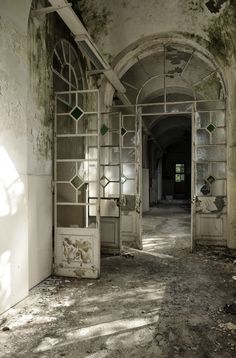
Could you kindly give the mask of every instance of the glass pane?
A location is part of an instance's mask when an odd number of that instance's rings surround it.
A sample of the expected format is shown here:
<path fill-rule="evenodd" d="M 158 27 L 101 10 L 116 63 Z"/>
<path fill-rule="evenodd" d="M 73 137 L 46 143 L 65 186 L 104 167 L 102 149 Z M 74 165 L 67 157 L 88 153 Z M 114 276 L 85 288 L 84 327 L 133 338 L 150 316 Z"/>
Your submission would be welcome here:
<path fill-rule="evenodd" d="M 96 134 L 98 129 L 97 127 L 98 123 L 98 119 L 96 114 L 85 114 L 77 121 L 78 129 L 78 134 Z"/>
<path fill-rule="evenodd" d="M 57 205 L 57 227 L 74 227 L 74 228 L 78 227 L 83 228 L 88 227 L 89 223 L 86 219 L 87 206 L 71 205 Z"/>
<path fill-rule="evenodd" d="M 134 162 L 135 160 L 135 149 L 130 149 L 122 148 L 121 151 L 121 161 L 125 163 L 130 162 Z"/>
<path fill-rule="evenodd" d="M 95 137 L 88 137 L 90 138 L 82 137 L 74 137 L 72 138 L 57 138 L 57 158 L 60 159 L 84 159 L 89 156 L 90 147 L 89 149 L 88 146 L 91 142 L 97 144 L 97 138 Z M 97 155 L 93 154 L 94 155 L 89 157 L 93 158 L 98 156 Z"/>
<path fill-rule="evenodd" d="M 106 147 L 102 147 L 101 150 L 101 164 L 114 164 L 119 163 L 119 147 L 110 147 L 112 148 Z"/>
<path fill-rule="evenodd" d="M 175 168 L 176 173 L 184 173 L 185 171 L 185 165 L 183 164 L 177 164 L 176 163 Z"/>
<path fill-rule="evenodd" d="M 118 132 L 107 132 L 106 134 L 101 136 L 100 138 L 101 146 L 109 146 L 107 145 L 115 146 L 119 146 L 120 137 Z"/>
<path fill-rule="evenodd" d="M 77 105 L 85 112 L 98 112 L 98 93 L 96 92 L 88 92 L 86 93 L 77 93 Z"/>
<path fill-rule="evenodd" d="M 106 197 L 119 197 L 120 195 L 120 183 L 109 182 L 104 189 L 105 198 Z"/>
<path fill-rule="evenodd" d="M 185 174 L 176 174 L 175 177 L 175 182 L 181 182 L 185 180 Z"/>
<path fill-rule="evenodd" d="M 94 160 L 98 158 L 98 151 L 97 147 L 89 147 L 88 150 L 88 155 L 86 152 L 86 159 L 90 159 L 90 160 L 94 159 Z"/>
<path fill-rule="evenodd" d="M 97 200 L 95 199 L 89 199 L 89 203 L 94 205 L 89 205 L 89 216 L 96 216 L 96 206 Z M 91 226 L 90 224 L 89 226 Z"/>
<path fill-rule="evenodd" d="M 68 115 L 65 115 L 61 116 L 57 115 L 57 134 L 75 134 L 76 132 L 76 124 L 75 120 Z"/>
<path fill-rule="evenodd" d="M 77 192 L 77 198 L 79 203 L 85 203 L 87 202 L 86 193 L 87 191 L 86 190 L 87 184 L 83 185 L 82 188 L 81 186 Z"/>
<path fill-rule="evenodd" d="M 136 133 L 134 132 L 127 132 L 123 137 L 123 146 L 132 147 L 136 145 Z"/>
<path fill-rule="evenodd" d="M 120 177 L 120 173 L 119 166 L 103 166 L 101 169 L 102 173 L 101 177 L 103 175 L 110 181 L 119 181 Z"/>
<path fill-rule="evenodd" d="M 77 173 L 80 178 L 85 182 L 92 181 L 96 180 L 97 176 L 97 163 L 95 162 L 90 162 L 84 161 L 82 162 L 77 162 Z"/>
<path fill-rule="evenodd" d="M 65 93 L 61 94 L 61 93 L 57 95 L 57 109 L 56 107 L 57 113 L 67 113 L 69 114 L 76 104 L 76 98 L 75 94 L 69 93 Z M 65 84 L 65 82 L 64 81 L 63 84 L 63 88 Z M 60 80 L 57 76 L 57 81 Z"/>
<path fill-rule="evenodd" d="M 135 130 L 135 123 L 136 117 L 134 116 L 124 116 L 123 118 L 123 122 L 122 126 L 127 130 Z"/>
<path fill-rule="evenodd" d="M 210 133 L 208 132 L 204 129 L 199 129 L 201 130 L 197 130 L 196 137 L 196 143 L 197 145 L 206 144 L 210 144 Z"/>
<path fill-rule="evenodd" d="M 85 176 L 86 181 L 96 181 L 97 179 L 98 174 L 97 171 L 97 163 L 95 162 L 88 162 L 88 176 L 89 177 Z"/>
<path fill-rule="evenodd" d="M 72 109 L 72 110 L 70 114 L 74 120 L 80 120 L 82 118 L 83 114 L 84 113 L 80 107 L 76 106 Z"/>
<path fill-rule="evenodd" d="M 160 104 L 160 105 L 142 106 L 142 115 L 143 115 L 150 113 L 164 113 L 164 104 Z M 154 116 L 156 115 L 154 115 L 150 117 L 150 119 Z"/>
<path fill-rule="evenodd" d="M 212 133 L 212 144 L 222 144 L 226 143 L 225 128 L 216 128 Z"/>
<path fill-rule="evenodd" d="M 136 165 L 134 164 L 122 164 L 122 176 L 125 176 L 127 178 L 135 178 L 136 176 Z"/>
<path fill-rule="evenodd" d="M 91 197 L 94 198 L 98 196 L 97 193 L 97 183 L 93 183 L 91 181 L 88 185 L 88 194 L 90 199 Z"/>
<path fill-rule="evenodd" d="M 216 112 L 211 112 L 211 120 L 213 124 L 217 127 L 224 127 L 225 125 L 225 112 L 223 111 L 218 111 Z"/>
<path fill-rule="evenodd" d="M 181 103 L 177 104 L 177 103 L 175 104 L 167 104 L 166 109 L 167 107 L 167 112 L 177 113 L 180 112 L 190 112 L 191 114 L 192 110 L 192 103 Z"/>
<path fill-rule="evenodd" d="M 101 199 L 100 203 L 101 207 L 101 216 L 114 217 L 119 217 L 119 207 L 117 206 L 117 202 L 116 200 L 108 199 Z"/>
<path fill-rule="evenodd" d="M 196 168 L 197 179 L 200 179 L 201 180 L 208 177 L 209 176 L 208 165 L 209 164 L 201 164 L 197 163 Z"/>
<path fill-rule="evenodd" d="M 122 189 L 122 194 L 136 194 L 136 184 L 135 180 L 126 180 L 122 185 L 121 191 Z"/>
<path fill-rule="evenodd" d="M 56 173 L 56 177 L 57 181 L 68 181 L 72 179 L 75 176 L 76 172 L 76 166 L 75 162 L 58 162 L 56 166 L 57 168 Z"/>
<path fill-rule="evenodd" d="M 210 123 L 210 113 L 206 113 L 202 112 L 203 113 L 196 113 L 196 127 L 199 128 L 207 128 L 207 127 Z"/>
<path fill-rule="evenodd" d="M 220 196 L 225 196 L 226 194 L 226 181 L 224 180 L 218 180 L 214 181 L 211 185 L 211 195 Z"/>
<path fill-rule="evenodd" d="M 81 178 L 77 175 L 71 180 L 71 182 L 72 186 L 76 189 L 77 189 L 83 185 L 84 183 L 83 179 Z"/>
<path fill-rule="evenodd" d="M 222 162 L 223 163 L 218 162 L 220 163 L 212 163 L 212 175 L 216 178 L 226 178 L 226 163 Z"/>
<path fill-rule="evenodd" d="M 58 183 L 57 186 L 57 201 L 58 203 L 61 202 L 71 203 L 76 202 L 76 191 L 72 186 L 71 184 L 62 184 Z"/>
<path fill-rule="evenodd" d="M 216 146 L 212 146 L 210 147 L 205 147 L 197 148 L 197 152 L 196 159 L 199 161 L 224 161 L 226 156 L 225 149 L 226 148 L 222 146 L 218 147 Z"/>
<path fill-rule="evenodd" d="M 108 114 L 102 114 L 101 121 L 102 125 L 101 126 L 102 129 L 103 125 L 105 130 L 105 125 L 109 131 L 119 131 L 120 125 L 120 117 L 119 113 L 110 113 Z"/>

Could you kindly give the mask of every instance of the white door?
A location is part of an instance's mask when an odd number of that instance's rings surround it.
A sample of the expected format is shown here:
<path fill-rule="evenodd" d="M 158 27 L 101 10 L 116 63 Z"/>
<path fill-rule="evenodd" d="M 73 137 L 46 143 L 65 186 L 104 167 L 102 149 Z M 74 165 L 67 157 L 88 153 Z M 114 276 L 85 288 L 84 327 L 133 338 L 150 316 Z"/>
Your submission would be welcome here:
<path fill-rule="evenodd" d="M 99 120 L 99 94 L 97 90 L 85 91 L 60 92 L 56 94 L 55 102 L 55 122 L 54 133 L 55 137 L 54 148 L 54 180 L 55 184 L 54 215 L 55 234 L 54 241 L 54 273 L 58 275 L 83 278 L 97 278 L 100 274 L 100 225 L 99 202 L 99 131 L 100 127 Z"/>
<path fill-rule="evenodd" d="M 225 103 L 218 101 L 211 101 L 207 102 L 196 102 L 193 113 L 192 132 L 192 140 L 193 144 L 192 151 L 192 181 L 193 179 L 192 192 L 193 197 L 192 204 L 192 248 L 197 244 L 226 246 L 227 197 L 226 168 L 226 132 L 225 109 Z"/>
<path fill-rule="evenodd" d="M 120 142 L 121 134 L 121 114 L 117 112 L 101 113 L 100 138 L 100 175 L 101 219 L 101 243 L 102 253 L 112 254 L 121 252 L 120 227 L 120 207 L 121 185 L 120 179 L 121 175 L 120 163 L 121 161 L 121 147 Z"/>
<path fill-rule="evenodd" d="M 131 114 L 122 115 L 121 122 L 121 202 L 121 239 L 123 244 L 129 246 L 142 249 L 142 204 L 141 200 L 142 170 L 142 145 L 141 141 L 142 135 L 142 120 L 139 112 L 133 115 Z"/>

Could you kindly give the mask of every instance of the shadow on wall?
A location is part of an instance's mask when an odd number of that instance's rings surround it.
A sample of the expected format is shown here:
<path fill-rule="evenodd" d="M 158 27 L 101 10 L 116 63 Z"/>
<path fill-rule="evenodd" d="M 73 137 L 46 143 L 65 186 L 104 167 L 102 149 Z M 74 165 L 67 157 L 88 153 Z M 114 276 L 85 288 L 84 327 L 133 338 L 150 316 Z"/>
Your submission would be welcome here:
<path fill-rule="evenodd" d="M 5 241 L 3 236 L 1 238 L 0 266 L 0 312 L 5 308 L 9 299 L 11 295 L 11 252 L 9 249 L 10 245 L 11 245 L 9 233 L 4 232 L 4 227 L 7 222 L 7 218 L 13 216 L 17 213 L 20 202 L 24 199 L 24 194 L 25 190 L 24 185 L 12 161 L 7 152 L 3 146 L 0 147 L 0 224 L 2 224 L 3 229 L 1 235 L 5 235 Z"/>

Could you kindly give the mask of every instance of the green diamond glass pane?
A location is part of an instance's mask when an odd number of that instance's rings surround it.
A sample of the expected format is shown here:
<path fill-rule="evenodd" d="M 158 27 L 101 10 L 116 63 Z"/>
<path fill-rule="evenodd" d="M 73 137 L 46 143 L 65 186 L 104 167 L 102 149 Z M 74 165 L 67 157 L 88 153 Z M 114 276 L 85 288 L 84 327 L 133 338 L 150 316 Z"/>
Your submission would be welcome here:
<path fill-rule="evenodd" d="M 100 183 L 103 188 L 107 187 L 106 186 L 109 182 L 109 180 L 104 176 L 102 176 L 100 180 Z"/>
<path fill-rule="evenodd" d="M 123 137 L 126 133 L 127 132 L 125 128 L 123 126 L 121 129 L 121 134 Z"/>
<path fill-rule="evenodd" d="M 101 135 L 104 135 L 108 132 L 109 128 L 104 124 L 101 126 Z"/>
<path fill-rule="evenodd" d="M 76 176 L 71 180 L 71 184 L 77 189 L 83 184 L 83 180 L 78 176 Z"/>
<path fill-rule="evenodd" d="M 211 185 L 215 180 L 215 178 L 213 176 L 209 176 L 207 179 L 207 180 Z"/>
<path fill-rule="evenodd" d="M 212 123 L 208 125 L 207 128 L 207 129 L 209 132 L 213 132 L 216 128 Z"/>
<path fill-rule="evenodd" d="M 72 111 L 71 114 L 73 117 L 73 118 L 77 120 L 82 116 L 83 112 L 79 107 L 75 107 Z"/>

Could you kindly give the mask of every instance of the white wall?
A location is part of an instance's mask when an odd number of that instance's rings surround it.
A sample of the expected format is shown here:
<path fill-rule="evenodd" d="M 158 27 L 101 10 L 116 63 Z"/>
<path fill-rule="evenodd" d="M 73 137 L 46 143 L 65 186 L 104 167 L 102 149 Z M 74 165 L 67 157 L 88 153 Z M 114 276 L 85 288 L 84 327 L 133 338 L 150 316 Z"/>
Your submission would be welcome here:
<path fill-rule="evenodd" d="M 27 133 L 26 110 L 27 80 L 27 23 L 30 1 L 26 0 L 14 1 L 0 0 L 0 41 L 1 45 L 0 50 L 0 313 L 7 309 L 25 297 L 28 293 L 29 284 L 28 279 L 28 207 L 27 209 L 28 195 L 27 160 Z"/>

